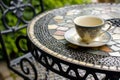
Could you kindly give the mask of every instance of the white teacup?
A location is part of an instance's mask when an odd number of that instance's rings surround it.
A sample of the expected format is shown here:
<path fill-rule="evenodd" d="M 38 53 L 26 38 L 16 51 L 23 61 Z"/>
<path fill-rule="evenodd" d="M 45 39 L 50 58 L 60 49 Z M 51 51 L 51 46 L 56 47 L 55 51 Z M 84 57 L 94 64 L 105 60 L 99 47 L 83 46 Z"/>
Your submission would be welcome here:
<path fill-rule="evenodd" d="M 99 17 L 95 16 L 85 15 L 87 16 L 80 16 L 75 18 L 74 21 L 75 27 L 78 34 L 81 38 L 81 41 L 87 44 L 91 43 L 94 39 L 104 33 L 105 32 L 101 33 L 102 26 L 103 28 L 105 25 L 106 24 L 110 24 L 109 28 L 106 30 L 106 31 L 110 29 L 111 28 L 111 24 L 107 22 L 103 19 Z"/>

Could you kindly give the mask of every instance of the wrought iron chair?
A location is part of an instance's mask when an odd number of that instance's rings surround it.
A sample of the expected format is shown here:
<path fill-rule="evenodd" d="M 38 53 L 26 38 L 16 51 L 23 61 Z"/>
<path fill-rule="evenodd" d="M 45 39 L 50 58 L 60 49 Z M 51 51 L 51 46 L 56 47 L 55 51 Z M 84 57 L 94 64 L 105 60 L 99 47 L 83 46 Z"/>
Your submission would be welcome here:
<path fill-rule="evenodd" d="M 22 77 L 23 77 L 24 80 L 46 80 L 48 78 L 52 79 L 56 79 L 52 77 L 55 76 L 52 72 L 49 72 L 50 73 L 52 74 L 52 76 L 50 75 L 48 76 L 48 71 L 45 71 L 48 69 L 45 69 L 42 65 L 38 64 L 32 56 L 30 50 L 31 50 L 33 46 L 29 41 L 26 35 L 21 34 L 16 38 L 15 34 L 18 33 L 18 34 L 21 32 L 18 32 L 26 28 L 29 22 L 30 21 L 25 20 L 23 17 L 23 13 L 25 10 L 25 8 L 29 8 L 30 12 L 32 12 L 33 15 L 32 16 L 30 20 L 38 14 L 44 11 L 44 9 L 43 0 L 39 0 L 40 4 L 38 5 L 41 10 L 40 12 L 36 13 L 34 6 L 32 5 L 32 1 L 30 0 L 25 1 L 25 2 L 22 0 L 14 0 L 10 1 L 10 2 L 9 6 L 5 4 L 3 0 L 0 0 L 0 12 L 2 13 L 1 20 L 4 27 L 4 30 L 1 30 L 0 33 L 0 44 L 2 47 L 2 52 L 5 60 L 6 60 L 8 68 L 10 69 L 17 74 Z M 24 55 L 18 58 L 13 59 L 12 60 L 10 56 L 8 56 L 7 48 L 5 43 L 6 36 L 12 36 L 13 39 L 17 39 L 15 41 L 16 46 L 19 51 L 19 52 L 24 53 Z M 17 21 L 15 26 L 11 26 L 8 24 L 7 15 L 8 14 L 10 13 L 15 16 L 18 20 L 19 21 Z M 22 40 L 26 41 L 27 49 L 23 49 L 20 45 L 21 40 Z M 12 56 L 14 56 L 13 54 Z"/>

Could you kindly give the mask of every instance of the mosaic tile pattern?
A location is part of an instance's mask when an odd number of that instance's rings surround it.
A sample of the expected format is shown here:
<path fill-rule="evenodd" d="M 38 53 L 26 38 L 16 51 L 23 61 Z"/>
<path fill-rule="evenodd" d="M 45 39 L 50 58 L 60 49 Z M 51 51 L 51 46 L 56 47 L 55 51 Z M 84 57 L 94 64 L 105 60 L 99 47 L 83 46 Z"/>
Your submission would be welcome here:
<path fill-rule="evenodd" d="M 99 7 L 94 8 L 94 7 L 92 8 L 84 8 L 81 10 L 75 9 L 67 11 L 65 15 L 58 15 L 54 16 L 50 23 L 49 22 L 48 28 L 50 32 L 51 35 L 58 40 L 62 41 L 63 39 L 64 41 L 64 33 L 71 28 L 73 28 L 74 27 L 73 20 L 75 17 L 85 15 L 94 15 L 104 18 L 106 20 L 111 21 L 112 24 L 113 22 L 112 27 L 109 31 L 109 32 L 112 36 L 112 39 L 107 45 L 99 47 L 93 48 L 91 48 L 91 52 L 93 49 L 94 53 L 95 53 L 94 49 L 95 51 L 96 49 L 102 51 L 106 53 L 105 55 L 114 56 L 120 56 L 120 27 L 119 27 L 120 25 L 115 25 L 113 24 L 117 22 L 112 19 L 115 18 L 119 18 L 120 9 L 119 9 L 115 7 L 97 8 Z M 67 43 L 70 45 L 67 45 L 73 48 L 79 48 L 75 45 L 74 45 Z M 102 30 L 106 30 L 107 26 L 102 28 L 104 29 Z M 56 24 L 52 24 L 52 22 L 54 23 Z M 96 54 L 100 54 L 102 53 L 98 53 Z M 111 14 L 108 14 L 109 13 Z"/>
<path fill-rule="evenodd" d="M 114 65 L 114 61 L 119 57 L 120 51 L 120 37 L 119 33 L 120 19 L 120 9 L 118 9 L 118 6 L 120 6 L 120 5 L 110 5 L 103 4 L 95 5 L 97 4 L 93 4 L 91 5 L 83 5 L 67 7 L 53 10 L 52 12 L 48 12 L 47 15 L 39 16 L 37 17 L 34 26 L 32 24 L 32 28 L 28 29 L 31 33 L 30 36 L 35 45 L 41 49 L 46 51 L 51 55 L 53 55 L 61 59 L 64 59 L 65 61 L 69 61 L 73 63 L 81 64 L 85 65 L 87 63 L 92 64 L 93 67 L 96 67 L 96 65 L 100 65 L 101 67 L 99 68 L 103 68 L 102 65 L 103 62 L 108 65 L 107 62 L 108 59 L 104 59 L 110 56 L 109 60 L 113 60 L 108 62 L 112 62 L 113 66 Z M 91 15 L 89 14 L 94 15 L 104 18 L 106 21 L 110 21 L 112 23 L 112 27 L 109 31 L 109 32 L 112 36 L 112 40 L 107 44 L 103 46 L 91 48 L 87 48 L 74 45 L 68 42 L 64 39 L 64 33 L 68 30 L 74 27 L 73 20 L 75 17 L 85 15 Z M 108 27 L 106 26 L 102 29 L 106 29 Z M 115 66 L 119 66 L 120 67 L 119 65 L 115 64 Z M 108 66 L 107 68 L 109 69 Z M 34 28 L 34 32 L 33 30 Z M 113 57 L 114 56 L 116 57 Z"/>

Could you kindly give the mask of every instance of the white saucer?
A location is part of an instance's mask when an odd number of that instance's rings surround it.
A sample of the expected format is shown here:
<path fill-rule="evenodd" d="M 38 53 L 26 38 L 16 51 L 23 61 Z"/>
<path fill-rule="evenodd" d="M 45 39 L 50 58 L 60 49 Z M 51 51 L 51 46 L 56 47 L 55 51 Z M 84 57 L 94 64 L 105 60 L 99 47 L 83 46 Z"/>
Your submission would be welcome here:
<path fill-rule="evenodd" d="M 107 32 L 106 32 L 102 35 L 98 37 L 92 42 L 89 44 L 87 44 L 79 40 L 81 39 L 76 32 L 75 28 L 71 28 L 73 29 L 68 30 L 65 34 L 64 36 L 67 41 L 73 44 L 84 47 L 96 47 L 104 45 L 108 43 L 111 39 L 111 35 Z"/>

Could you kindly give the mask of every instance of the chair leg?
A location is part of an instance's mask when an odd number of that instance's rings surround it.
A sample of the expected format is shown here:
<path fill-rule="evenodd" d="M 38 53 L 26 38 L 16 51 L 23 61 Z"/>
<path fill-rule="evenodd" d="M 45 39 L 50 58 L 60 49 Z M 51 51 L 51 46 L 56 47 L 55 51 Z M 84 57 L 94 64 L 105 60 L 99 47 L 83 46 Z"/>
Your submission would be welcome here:
<path fill-rule="evenodd" d="M 9 60 L 10 62 L 10 60 L 6 50 L 5 44 L 1 33 L 0 31 L 0 42 L 2 46 L 3 56 L 7 63 L 7 66 L 11 65 L 10 64 Z"/>

